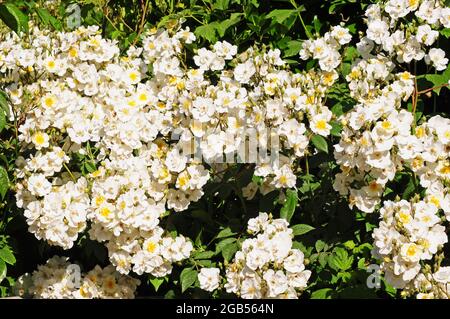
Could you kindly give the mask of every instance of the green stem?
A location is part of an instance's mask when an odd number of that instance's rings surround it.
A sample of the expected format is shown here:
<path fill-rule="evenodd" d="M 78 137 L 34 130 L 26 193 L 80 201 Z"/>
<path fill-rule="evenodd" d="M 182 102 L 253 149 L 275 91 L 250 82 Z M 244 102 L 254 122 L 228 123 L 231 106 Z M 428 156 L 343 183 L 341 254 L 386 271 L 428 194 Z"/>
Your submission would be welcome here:
<path fill-rule="evenodd" d="M 301 15 L 298 7 L 295 1 L 296 0 L 290 0 L 291 4 L 293 5 L 297 12 L 297 14 L 302 25 L 306 35 L 309 38 L 307 39 L 311 39 L 313 38 L 312 34 L 308 31 Z"/>

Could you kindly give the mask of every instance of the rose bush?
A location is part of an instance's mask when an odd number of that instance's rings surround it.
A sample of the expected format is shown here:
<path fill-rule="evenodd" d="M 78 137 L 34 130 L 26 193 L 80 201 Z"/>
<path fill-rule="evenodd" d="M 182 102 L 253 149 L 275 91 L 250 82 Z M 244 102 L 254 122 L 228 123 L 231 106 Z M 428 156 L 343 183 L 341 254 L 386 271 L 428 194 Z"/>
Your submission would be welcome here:
<path fill-rule="evenodd" d="M 450 71 L 446 55 L 450 26 L 450 3 L 435 0 L 325 1 L 318 5 L 313 0 L 261 2 L 250 0 L 158 1 L 11 1 L 0 4 L 0 135 L 0 200 L 0 295 L 39 298 L 228 297 L 255 298 L 449 298 L 450 290 L 448 234 L 450 217 L 450 122 L 448 106 Z"/>

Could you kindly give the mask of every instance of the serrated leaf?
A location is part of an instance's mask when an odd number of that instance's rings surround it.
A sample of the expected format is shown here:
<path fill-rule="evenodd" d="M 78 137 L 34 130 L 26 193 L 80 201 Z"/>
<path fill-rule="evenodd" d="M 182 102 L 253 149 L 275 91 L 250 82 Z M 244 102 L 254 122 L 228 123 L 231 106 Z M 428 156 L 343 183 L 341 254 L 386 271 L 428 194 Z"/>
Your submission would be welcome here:
<path fill-rule="evenodd" d="M 296 190 L 287 189 L 286 194 L 286 200 L 283 206 L 280 211 L 280 217 L 286 219 L 289 223 L 295 211 L 297 205 L 298 199 L 298 195 Z"/>
<path fill-rule="evenodd" d="M 311 141 L 315 147 L 319 150 L 324 152 L 328 154 L 328 144 L 325 138 L 320 135 L 316 134 L 317 135 L 312 136 Z"/>
<path fill-rule="evenodd" d="M 0 167 L 0 196 L 3 200 L 9 188 L 9 180 L 7 172 L 3 167 Z"/>
<path fill-rule="evenodd" d="M 302 235 L 307 233 L 315 229 L 314 227 L 306 224 L 298 224 L 291 227 L 293 231 L 293 235 L 296 236 Z"/>
<path fill-rule="evenodd" d="M 328 259 L 328 261 L 330 265 L 330 267 L 336 270 L 344 270 L 342 271 L 348 270 L 351 266 L 353 262 L 353 256 L 349 256 L 347 251 L 345 249 L 341 248 L 337 248 L 334 252 Z"/>
<path fill-rule="evenodd" d="M 193 286 L 197 279 L 198 274 L 197 271 L 191 268 L 186 268 L 181 272 L 180 277 L 180 279 L 182 291 L 182 293 L 187 289 L 192 286 Z"/>
<path fill-rule="evenodd" d="M 204 38 L 205 39 L 212 43 L 216 42 L 217 41 L 217 37 L 216 33 L 218 22 L 214 22 L 212 23 L 200 26 L 195 29 L 194 34 L 198 37 Z"/>
<path fill-rule="evenodd" d="M 16 259 L 9 247 L 2 247 L 4 248 L 0 249 L 0 259 L 11 265 L 13 265 L 16 263 Z"/>
<path fill-rule="evenodd" d="M 11 3 L 0 4 L 0 19 L 11 29 L 17 33 L 24 32 L 29 32 L 28 20 L 28 16 L 23 13 L 18 7 Z"/>

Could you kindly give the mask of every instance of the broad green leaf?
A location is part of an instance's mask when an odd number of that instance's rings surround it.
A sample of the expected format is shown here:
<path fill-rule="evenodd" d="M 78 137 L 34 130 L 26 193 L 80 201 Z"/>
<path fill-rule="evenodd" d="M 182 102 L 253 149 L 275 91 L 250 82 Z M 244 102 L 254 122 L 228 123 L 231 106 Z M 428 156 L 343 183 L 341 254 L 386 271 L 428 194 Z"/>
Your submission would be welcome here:
<path fill-rule="evenodd" d="M 424 76 L 425 79 L 429 81 L 433 84 L 433 88 L 436 87 L 433 91 L 434 92 L 438 95 L 440 94 L 441 86 L 448 83 L 450 79 L 450 63 L 445 71 L 444 71 L 440 74 L 428 74 Z M 448 85 L 447 88 L 449 88 Z"/>
<path fill-rule="evenodd" d="M 332 129 L 331 127 L 330 133 L 331 135 L 336 137 L 340 137 L 341 133 L 341 132 L 343 128 L 341 124 L 337 122 L 331 122 Z"/>
<path fill-rule="evenodd" d="M 296 236 L 302 235 L 307 233 L 315 229 L 315 228 L 309 225 L 305 224 L 298 224 L 291 227 L 293 231 L 293 235 Z"/>
<path fill-rule="evenodd" d="M 314 146 L 319 150 L 324 152 L 328 154 L 328 144 L 325 138 L 320 135 L 316 134 L 317 135 L 312 136 L 311 140 Z"/>
<path fill-rule="evenodd" d="M 9 180 L 7 172 L 4 167 L 0 167 L 0 196 L 3 200 L 9 188 Z"/>
<path fill-rule="evenodd" d="M 35 8 L 36 12 L 43 23 L 47 25 L 51 25 L 54 29 L 60 31 L 62 30 L 62 26 L 61 22 L 50 14 L 46 9 L 40 8 Z"/>
<path fill-rule="evenodd" d="M 212 43 L 216 42 L 217 41 L 217 37 L 216 33 L 218 22 L 214 22 L 212 23 L 200 26 L 195 29 L 194 34 L 198 37 L 204 38 L 205 39 Z"/>
<path fill-rule="evenodd" d="M 235 242 L 236 240 L 236 238 L 227 238 L 219 242 L 216 246 L 216 253 L 217 253 L 221 252 L 224 247 L 231 243 Z"/>
<path fill-rule="evenodd" d="M 11 3 L 0 4 L 0 19 L 11 29 L 17 33 L 24 32 L 29 32 L 28 20 L 28 16 L 23 13 L 18 7 Z"/>
<path fill-rule="evenodd" d="M 293 9 L 276 9 L 272 11 L 265 17 L 268 18 L 269 18 L 276 22 L 280 24 L 284 24 L 282 23 L 289 18 L 294 14 L 297 14 L 297 11 Z"/>
<path fill-rule="evenodd" d="M 180 277 L 180 279 L 182 291 L 183 292 L 190 287 L 193 286 L 197 279 L 198 274 L 197 271 L 191 268 L 186 268 L 181 272 Z"/>
<path fill-rule="evenodd" d="M 16 259 L 9 247 L 2 247 L 4 248 L 0 249 L 0 259 L 11 265 L 14 265 L 16 261 Z"/>
<path fill-rule="evenodd" d="M 193 254 L 192 257 L 193 258 L 197 260 L 206 259 L 212 258 L 216 253 L 212 251 L 205 251 L 201 252 L 198 252 Z"/>
<path fill-rule="evenodd" d="M 315 247 L 317 252 L 322 252 L 320 251 L 325 250 L 326 246 L 327 246 L 325 242 L 321 240 L 317 240 L 315 244 Z"/>
<path fill-rule="evenodd" d="M 232 231 L 231 230 L 228 226 L 227 228 L 226 228 L 222 230 L 217 234 L 216 239 L 229 237 L 235 235 L 236 235 L 236 233 Z"/>
<path fill-rule="evenodd" d="M 223 11 L 228 9 L 230 0 L 216 0 L 214 3 L 213 8 L 216 9 L 221 10 Z"/>
<path fill-rule="evenodd" d="M 298 199 L 298 195 L 296 190 L 287 189 L 286 194 L 286 200 L 283 206 L 280 211 L 280 217 L 286 219 L 289 223 L 295 211 L 297 205 Z"/>
<path fill-rule="evenodd" d="M 237 242 L 234 242 L 229 244 L 224 247 L 223 248 L 221 252 L 223 257 L 225 261 L 229 262 L 233 257 L 239 248 Z"/>
<path fill-rule="evenodd" d="M 333 291 L 333 289 L 329 288 L 325 288 L 317 290 L 311 293 L 311 299 L 331 299 L 331 295 Z"/>
<path fill-rule="evenodd" d="M 284 50 L 284 57 L 290 57 L 298 54 L 301 49 L 302 45 L 302 42 L 300 41 L 294 40 L 287 42 L 287 49 Z"/>
<path fill-rule="evenodd" d="M 235 13 L 231 14 L 230 18 L 220 22 L 214 25 L 220 37 L 223 37 L 225 34 L 228 28 L 240 22 L 242 14 L 243 13 Z"/>

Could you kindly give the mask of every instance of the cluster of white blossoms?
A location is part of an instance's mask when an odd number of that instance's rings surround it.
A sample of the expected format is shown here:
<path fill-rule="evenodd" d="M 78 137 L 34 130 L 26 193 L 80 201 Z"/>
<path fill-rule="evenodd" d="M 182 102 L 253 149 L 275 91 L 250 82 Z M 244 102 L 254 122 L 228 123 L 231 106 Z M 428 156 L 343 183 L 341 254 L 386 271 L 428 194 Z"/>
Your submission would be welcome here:
<path fill-rule="evenodd" d="M 440 1 L 430 0 L 421 1 L 419 0 L 390 0 L 385 3 L 383 10 L 379 4 L 374 4 L 369 6 L 366 12 L 367 20 L 367 28 L 366 37 L 361 39 L 360 47 L 363 55 L 370 55 L 370 51 L 376 46 L 380 46 L 385 54 L 391 58 L 395 58 L 400 63 L 408 63 L 425 59 L 425 63 L 433 65 L 439 71 L 446 69 L 449 60 L 445 57 L 445 51 L 439 48 L 428 48 L 435 43 L 439 35 L 438 29 L 442 27 L 446 28 L 450 27 L 450 8 L 440 6 Z M 408 27 L 402 24 L 403 21 L 407 21 Z"/>
<path fill-rule="evenodd" d="M 199 48 L 193 58 L 196 67 L 187 67 L 184 45 L 196 40 L 190 29 L 151 30 L 144 36 L 141 47 L 132 47 L 122 56 L 116 42 L 102 38 L 98 27 L 82 27 L 72 32 L 49 32 L 31 26 L 28 42 L 13 33 L 2 35 L 0 46 L 0 70 L 4 76 L 2 83 L 11 98 L 11 119 L 20 119 L 19 136 L 23 156 L 17 160 L 17 204 L 24 209 L 30 231 L 38 238 L 67 249 L 71 248 L 81 232 L 88 231 L 91 239 L 106 242 L 111 262 L 124 275 L 132 270 L 139 274 L 146 272 L 161 277 L 171 272 L 172 264 L 188 257 L 193 245 L 181 235 L 175 238 L 167 236 L 159 225 L 160 218 L 170 211 L 182 212 L 203 196 L 202 189 L 211 176 L 205 163 L 221 163 L 225 155 L 238 153 L 239 160 L 257 162 L 255 175 L 264 177 L 261 192 L 294 187 L 296 182 L 294 160 L 306 154 L 310 134 L 330 135 L 332 112 L 325 106 L 326 92 L 337 79 L 336 64 L 326 70 L 293 73 L 280 57 L 281 51 L 250 48 L 237 56 L 237 47 L 226 42 L 217 42 L 211 49 Z M 325 41 L 338 53 L 339 44 L 349 43 L 348 29 L 336 26 Z M 281 156 L 279 161 L 271 160 L 282 150 L 296 156 Z M 250 184 L 246 193 L 254 194 L 258 187 Z M 257 147 L 250 146 L 253 136 Z"/>
<path fill-rule="evenodd" d="M 30 297 L 40 299 L 90 299 L 95 298 L 106 299 L 117 298 L 122 299 L 124 298 L 129 299 L 134 298 L 136 289 L 140 285 L 140 281 L 129 276 L 119 274 L 112 265 L 102 268 L 98 265 L 87 273 L 81 273 L 78 265 L 69 263 L 69 258 L 65 257 L 54 256 L 47 261 L 45 265 L 39 265 L 37 269 L 31 275 L 26 274 L 19 278 L 15 288 L 17 295 L 25 297 Z"/>
<path fill-rule="evenodd" d="M 386 280 L 394 287 L 404 289 L 402 293 L 407 296 L 417 294 L 417 298 L 450 298 L 450 293 L 446 285 L 450 282 L 448 276 L 448 271 L 439 266 L 443 256 L 442 247 L 448 240 L 446 229 L 442 224 L 445 219 L 450 221 L 450 190 L 448 183 L 450 176 L 450 120 L 439 116 L 435 116 L 414 129 L 415 134 L 408 137 L 399 147 L 398 152 L 405 166 L 410 168 L 419 179 L 420 186 L 425 189 L 423 200 L 418 195 L 411 203 L 403 200 L 397 202 L 385 201 L 381 210 L 381 216 L 382 220 L 378 228 L 374 230 L 375 248 L 373 252 L 375 257 L 382 260 L 382 269 L 385 273 Z"/>
<path fill-rule="evenodd" d="M 426 202 L 422 200 L 413 200 L 411 201 L 401 200 L 396 202 L 390 201 L 385 201 L 380 212 L 380 225 L 373 231 L 374 245 L 373 255 L 377 258 L 381 260 L 381 268 L 384 273 L 386 281 L 394 287 L 411 291 L 415 290 L 414 287 L 415 280 L 419 274 L 429 270 L 429 267 L 424 267 L 424 261 L 431 261 L 434 256 L 448 240 L 445 227 L 442 224 L 438 208 L 434 204 Z"/>
<path fill-rule="evenodd" d="M 174 86 L 172 73 L 177 67 L 163 68 L 170 60 L 177 59 L 184 41 L 189 42 L 192 33 L 182 30 L 170 37 L 167 31 L 158 32 L 157 44 L 163 46 L 153 49 L 149 41 L 153 36 L 146 38 L 147 48 L 130 48 L 125 56 L 120 56 L 117 43 L 101 38 L 98 27 L 81 28 L 71 33 L 53 33 L 32 28 L 30 34 L 31 44 L 12 33 L 4 36 L 1 46 L 0 68 L 5 76 L 4 81 L 12 102 L 11 115 L 24 120 L 18 130 L 23 154 L 29 154 L 17 160 L 17 205 L 24 208 L 29 229 L 38 238 L 67 249 L 72 247 L 79 234 L 88 228 L 92 240 L 106 241 L 111 261 L 121 273 L 128 273 L 133 265 L 137 273 L 148 272 L 161 277 L 172 271 L 171 263 L 187 258 L 192 250 L 192 244 L 184 236 L 168 237 L 158 225 L 160 216 L 168 209 L 184 211 L 191 201 L 197 201 L 203 194 L 201 189 L 209 179 L 209 172 L 200 164 L 182 156 L 176 146 L 170 146 L 170 133 L 180 116 L 173 97 L 182 97 L 170 91 L 180 86 Z M 91 165 L 88 173 L 83 173 L 79 160 L 80 156 Z M 153 78 L 148 77 L 148 67 L 153 67 Z M 154 59 L 150 66 L 145 63 L 146 59 Z"/>
<path fill-rule="evenodd" d="M 450 299 L 450 266 L 441 266 L 436 272 L 432 273 L 431 271 L 425 274 L 421 273 L 417 276 L 414 283 L 414 287 L 416 291 L 421 291 L 415 296 L 419 299 Z M 430 269 L 430 267 L 427 268 Z"/>
<path fill-rule="evenodd" d="M 318 60 L 321 70 L 330 72 L 336 69 L 341 64 L 341 55 L 339 51 L 342 45 L 348 44 L 351 41 L 352 37 L 348 29 L 341 26 L 333 26 L 331 30 L 325 33 L 324 36 L 313 40 L 307 40 L 302 43 L 302 48 L 300 51 L 300 59 L 307 60 L 311 58 Z"/>
<path fill-rule="evenodd" d="M 370 5 L 366 12 L 368 27 L 366 36 L 362 37 L 357 47 L 362 59 L 357 59 L 346 78 L 349 83 L 350 95 L 357 101 L 357 105 L 349 112 L 340 117 L 343 129 L 339 143 L 334 146 L 334 156 L 342 172 L 336 175 L 334 187 L 341 195 L 348 196 L 350 207 L 355 206 L 363 212 L 372 213 L 379 203 L 387 182 L 393 180 L 395 173 L 408 167 L 420 175 L 418 165 L 422 167 L 426 161 L 439 164 L 440 171 L 436 173 L 442 179 L 449 178 L 446 169 L 448 162 L 448 137 L 443 139 L 432 137 L 433 133 L 427 134 L 425 140 L 420 141 L 423 137 L 423 127 L 413 132 L 414 120 L 413 112 L 401 109 L 402 103 L 408 100 L 415 90 L 415 76 L 406 71 L 395 73 L 395 64 L 390 46 L 394 40 L 398 60 L 401 51 L 402 59 L 396 62 L 410 63 L 406 53 L 412 50 L 414 40 L 418 43 L 417 48 L 421 53 L 413 57 L 417 61 L 432 55 L 432 48 L 427 56 L 424 50 L 426 46 L 430 46 L 435 41 L 425 41 L 425 34 L 434 34 L 437 38 L 437 30 L 430 33 L 422 30 L 426 23 L 417 30 L 420 40 L 402 25 L 396 22 L 399 18 L 417 9 L 419 1 L 389 1 L 383 11 L 379 5 Z M 450 133 L 449 122 L 442 118 L 440 122 L 439 137 Z M 424 0 L 416 14 L 420 19 L 424 19 L 425 6 L 429 6 L 431 2 Z M 444 15 L 448 8 L 442 8 L 433 2 L 434 14 Z M 438 28 L 440 24 L 435 20 L 433 27 Z M 386 26 L 385 31 L 380 31 L 380 25 Z M 399 15 L 392 16 L 393 12 L 403 12 Z M 397 44 L 397 38 L 404 39 Z M 436 116 L 432 121 L 438 121 Z M 447 61 L 441 62 L 446 66 Z M 443 19 L 442 24 L 447 25 Z M 422 183 L 424 187 L 430 186 Z M 392 10 L 395 6 L 398 10 Z"/>
<path fill-rule="evenodd" d="M 226 266 L 226 282 L 224 287 L 228 293 L 233 293 L 244 299 L 269 298 L 298 298 L 303 290 L 307 287 L 307 282 L 312 272 L 305 269 L 303 252 L 297 249 L 292 248 L 292 230 L 285 219 L 274 219 L 266 213 L 260 213 L 258 217 L 249 220 L 247 230 L 255 238 L 248 238 L 242 244 L 242 249 L 236 253 L 234 261 Z M 205 286 L 211 288 L 217 286 L 217 277 L 211 276 L 212 278 Z"/>

